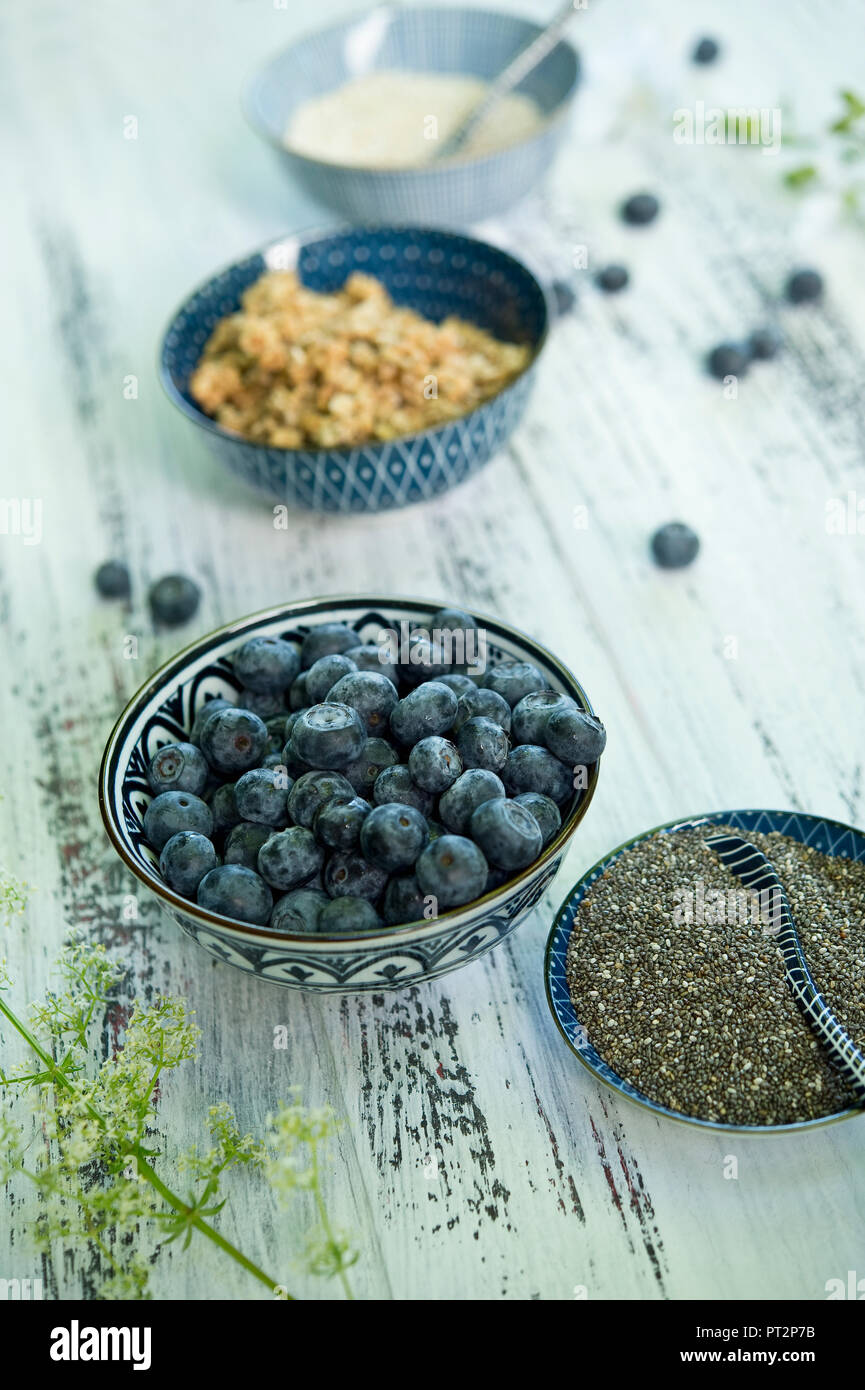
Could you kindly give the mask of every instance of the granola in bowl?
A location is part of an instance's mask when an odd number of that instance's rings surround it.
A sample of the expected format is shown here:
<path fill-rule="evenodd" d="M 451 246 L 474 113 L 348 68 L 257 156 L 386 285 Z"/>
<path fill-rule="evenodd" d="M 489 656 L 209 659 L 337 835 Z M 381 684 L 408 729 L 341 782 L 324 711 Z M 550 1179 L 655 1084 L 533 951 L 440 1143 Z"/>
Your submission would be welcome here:
<path fill-rule="evenodd" d="M 452 315 L 435 324 L 412 309 L 396 305 L 383 285 L 367 273 L 354 272 L 336 293 L 320 293 L 304 287 L 294 271 L 268 271 L 244 292 L 240 309 L 218 322 L 190 379 L 189 392 L 201 409 L 227 431 L 270 447 L 291 449 L 351 447 L 369 441 L 396 439 L 462 417 L 503 390 L 529 365 L 533 350 L 527 345 L 500 341 L 483 329 Z"/>

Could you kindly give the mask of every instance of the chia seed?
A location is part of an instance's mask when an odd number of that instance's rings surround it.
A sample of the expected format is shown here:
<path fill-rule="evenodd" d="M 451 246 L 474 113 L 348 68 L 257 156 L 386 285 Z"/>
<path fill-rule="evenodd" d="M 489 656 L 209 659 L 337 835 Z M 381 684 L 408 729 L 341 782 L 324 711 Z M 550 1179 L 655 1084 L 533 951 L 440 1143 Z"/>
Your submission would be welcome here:
<path fill-rule="evenodd" d="M 821 1118 L 856 1104 L 853 1092 L 832 1064 L 795 1002 L 785 977 L 782 958 L 766 919 L 727 910 L 724 921 L 685 919 L 680 906 L 700 882 L 706 891 L 721 890 L 726 904 L 742 885 L 704 842 L 708 833 L 744 833 L 733 828 L 714 826 L 655 835 L 624 852 L 587 891 L 578 909 L 567 952 L 566 971 L 572 1001 L 590 1042 L 617 1074 L 652 1101 L 695 1118 L 738 1125 L 779 1125 Z M 818 988 L 859 1047 L 865 1046 L 865 863 L 828 856 L 780 834 L 747 832 L 746 837 L 768 856 L 785 887 L 805 955 Z"/>

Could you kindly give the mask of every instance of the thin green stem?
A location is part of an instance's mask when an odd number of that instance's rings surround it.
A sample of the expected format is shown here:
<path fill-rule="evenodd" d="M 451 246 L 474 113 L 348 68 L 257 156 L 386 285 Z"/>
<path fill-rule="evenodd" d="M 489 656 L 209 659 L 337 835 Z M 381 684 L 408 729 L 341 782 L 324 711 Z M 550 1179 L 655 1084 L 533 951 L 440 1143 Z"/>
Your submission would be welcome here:
<path fill-rule="evenodd" d="M 273 1292 L 284 1287 L 280 1285 L 250 1260 L 180 1198 L 168 1188 L 148 1162 L 137 1142 L 129 1142 L 127 1153 L 136 1159 L 138 1170 L 169 1206 L 187 1218 L 196 1229 Z M 75 1090 L 71 1082 L 27 1027 L 0 997 L 0 1010 L 45 1065 L 57 1084 Z M 91 1117 L 104 1129 L 104 1119 L 90 1103 L 86 1101 L 86 1108 Z M 293 1301 L 292 1296 L 286 1293 L 282 1296 L 288 1301 Z"/>
<path fill-rule="evenodd" d="M 331 1226 L 327 1210 L 320 1187 L 317 1145 L 311 1144 L 312 1164 L 314 1175 L 313 1192 L 316 1205 L 325 1235 L 334 1250 L 338 1249 L 338 1244 Z M 354 1295 L 346 1272 L 341 1263 L 337 1271 L 347 1300 L 353 1301 Z"/>

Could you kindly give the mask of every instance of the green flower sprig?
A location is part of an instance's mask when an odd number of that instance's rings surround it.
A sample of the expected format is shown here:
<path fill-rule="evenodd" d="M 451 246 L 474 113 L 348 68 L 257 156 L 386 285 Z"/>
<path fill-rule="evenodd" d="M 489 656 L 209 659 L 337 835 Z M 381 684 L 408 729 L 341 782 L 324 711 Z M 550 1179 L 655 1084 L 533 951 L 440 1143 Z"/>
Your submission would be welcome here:
<path fill-rule="evenodd" d="M 101 948 L 73 936 L 58 961 L 62 985 L 30 1009 L 26 1022 L 4 998 L 12 983 L 0 964 L 0 1012 L 27 1044 L 37 1063 L 0 1074 L 4 1104 L 0 1117 L 0 1185 L 22 1175 L 36 1187 L 40 1198 L 36 1236 L 44 1249 L 57 1238 L 97 1250 L 109 1272 L 99 1292 L 104 1298 L 147 1298 L 149 1264 L 136 1253 L 134 1235 L 144 1223 L 153 1223 L 166 1245 L 179 1239 L 186 1249 L 196 1233 L 212 1242 L 277 1297 L 291 1299 L 285 1288 L 224 1237 L 213 1223 L 225 1205 L 219 1185 L 230 1168 L 258 1168 L 271 1175 L 281 1197 L 290 1189 L 286 1174 L 297 1174 L 296 1186 L 312 1191 L 323 1229 L 308 1240 L 306 1266 L 311 1273 L 340 1278 L 346 1297 L 352 1297 L 345 1270 L 355 1257 L 346 1238 L 335 1234 L 330 1227 L 320 1181 L 319 1150 L 336 1126 L 331 1110 L 308 1110 L 298 1102 L 282 1108 L 269 1128 L 267 1145 L 240 1131 L 230 1107 L 223 1102 L 210 1108 L 207 1119 L 212 1146 L 202 1154 L 195 1147 L 177 1156 L 176 1168 L 190 1182 L 185 1197 L 175 1193 L 153 1165 L 160 1155 L 155 1092 L 161 1075 L 195 1057 L 199 1031 L 181 998 L 167 997 L 146 1008 L 136 1003 L 118 1052 L 92 1069 L 94 1033 L 103 1023 L 107 999 L 122 974 Z M 33 1159 L 23 1126 L 13 1118 L 11 1098 L 27 1092 L 34 1101 L 45 1140 Z"/>

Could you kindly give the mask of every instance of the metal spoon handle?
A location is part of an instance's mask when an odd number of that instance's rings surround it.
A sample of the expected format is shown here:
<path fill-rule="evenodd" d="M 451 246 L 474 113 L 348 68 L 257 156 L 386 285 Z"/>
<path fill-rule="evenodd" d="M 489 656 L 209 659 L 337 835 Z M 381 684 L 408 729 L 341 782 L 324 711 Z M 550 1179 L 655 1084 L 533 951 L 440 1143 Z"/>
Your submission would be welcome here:
<path fill-rule="evenodd" d="M 777 872 L 763 853 L 739 835 L 715 835 L 704 842 L 713 849 L 724 864 L 750 889 L 771 894 L 771 919 L 774 937 L 781 951 L 788 983 L 799 1008 L 808 1019 L 838 1068 L 849 1082 L 859 1102 L 865 1105 L 865 1057 L 829 1007 L 813 980 L 802 949 L 789 903 Z"/>
<path fill-rule="evenodd" d="M 577 8 L 576 0 L 567 0 L 548 25 L 515 56 L 494 80 L 486 96 L 468 115 L 442 145 L 436 156 L 438 160 L 449 157 L 458 151 L 471 133 L 499 100 L 520 84 L 523 80 L 555 47 L 565 26 Z"/>

